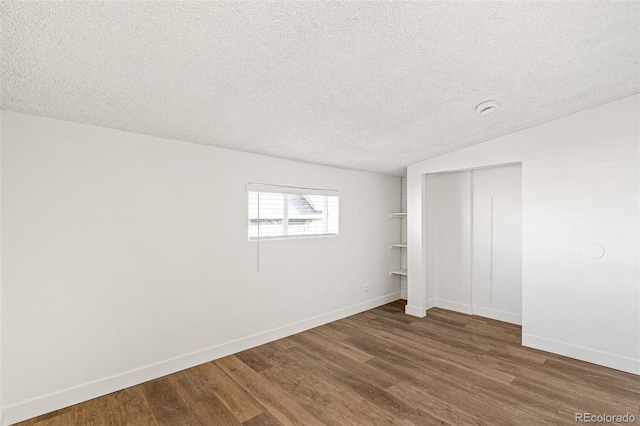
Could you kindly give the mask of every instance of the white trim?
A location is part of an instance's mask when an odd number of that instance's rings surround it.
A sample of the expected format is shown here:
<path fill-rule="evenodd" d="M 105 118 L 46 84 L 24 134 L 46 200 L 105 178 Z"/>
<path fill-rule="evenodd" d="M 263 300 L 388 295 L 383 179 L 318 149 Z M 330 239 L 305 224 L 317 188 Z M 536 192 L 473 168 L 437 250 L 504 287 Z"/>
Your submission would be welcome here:
<path fill-rule="evenodd" d="M 264 236 L 254 237 L 249 237 L 249 242 L 259 241 L 261 242 L 279 240 L 304 239 L 315 238 L 337 237 L 340 235 L 337 233 L 328 233 L 324 234 L 289 235 Z"/>
<path fill-rule="evenodd" d="M 474 196 L 475 186 L 475 176 L 474 169 L 470 169 L 469 175 L 470 177 L 469 206 L 469 234 L 470 238 L 469 251 L 470 261 L 469 268 L 470 276 L 469 283 L 470 305 L 473 307 L 474 293 L 474 267 L 475 257 L 474 242 L 475 244 L 474 236 L 475 232 L 474 219 L 475 210 L 474 206 L 475 200 Z M 473 313 L 473 308 L 472 309 L 472 315 Z"/>
<path fill-rule="evenodd" d="M 426 294 L 425 265 L 426 259 L 423 255 L 423 245 L 426 240 L 422 237 L 423 228 L 422 223 L 425 219 L 423 204 L 425 197 L 422 196 L 424 175 L 418 174 L 412 174 L 411 169 L 407 169 L 408 173 L 407 178 L 407 252 L 407 270 L 415 271 L 416 273 L 411 272 L 407 277 L 407 305 L 405 309 L 405 313 L 418 317 L 422 317 L 426 316 L 426 310 L 425 306 L 426 298 Z"/>
<path fill-rule="evenodd" d="M 416 306 L 408 305 L 408 303 L 405 307 L 405 313 L 416 317 L 422 318 L 426 316 L 426 310 Z"/>
<path fill-rule="evenodd" d="M 470 315 L 472 314 L 472 309 L 471 305 L 447 300 L 439 299 L 435 298 L 434 301 L 434 306 L 440 308 L 441 308 L 453 311 Z"/>
<path fill-rule="evenodd" d="M 518 325 L 522 325 L 522 315 L 505 311 L 493 309 L 483 307 L 473 306 L 473 315 L 484 317 Z"/>
<path fill-rule="evenodd" d="M 522 345 L 528 347 L 545 351 L 608 367 L 633 374 L 640 375 L 640 359 L 635 359 L 618 355 L 611 353 L 584 347 L 527 334 L 522 334 Z"/>
<path fill-rule="evenodd" d="M 279 339 L 383 305 L 400 299 L 400 292 L 395 292 L 384 296 L 277 328 L 191 353 L 133 370 L 62 390 L 2 408 L 5 419 L 0 425 L 12 424 L 129 387 L 229 355 Z"/>
<path fill-rule="evenodd" d="M 436 306 L 435 303 L 435 299 L 433 298 L 429 299 L 425 302 L 426 308 L 428 310 Z"/>
<path fill-rule="evenodd" d="M 470 315 L 475 315 L 488 318 L 519 325 L 522 323 L 522 317 L 521 315 L 504 311 L 481 307 L 474 306 L 466 304 L 447 300 L 437 299 L 431 299 L 427 301 L 428 309 L 432 307 L 436 307 Z"/>

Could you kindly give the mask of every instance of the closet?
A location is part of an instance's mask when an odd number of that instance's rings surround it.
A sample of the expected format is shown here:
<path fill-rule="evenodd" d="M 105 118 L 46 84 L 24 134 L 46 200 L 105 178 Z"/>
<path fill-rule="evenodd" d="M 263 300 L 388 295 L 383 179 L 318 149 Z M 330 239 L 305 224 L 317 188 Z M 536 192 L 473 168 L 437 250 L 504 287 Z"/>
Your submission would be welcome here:
<path fill-rule="evenodd" d="M 521 324 L 522 304 L 522 228 L 521 167 L 520 164 L 461 171 L 436 173 L 427 175 L 425 215 L 427 254 L 427 294 L 431 305 L 517 324 Z"/>

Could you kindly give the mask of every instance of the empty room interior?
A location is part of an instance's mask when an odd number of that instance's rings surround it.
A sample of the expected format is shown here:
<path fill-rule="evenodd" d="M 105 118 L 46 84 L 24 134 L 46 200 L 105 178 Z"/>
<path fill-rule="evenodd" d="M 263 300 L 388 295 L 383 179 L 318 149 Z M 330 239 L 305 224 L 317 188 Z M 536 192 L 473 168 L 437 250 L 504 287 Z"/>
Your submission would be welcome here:
<path fill-rule="evenodd" d="M 0 1 L 0 426 L 172 425 L 501 425 L 640 424 L 640 3 L 636 1 L 543 2 L 414 2 Z"/>

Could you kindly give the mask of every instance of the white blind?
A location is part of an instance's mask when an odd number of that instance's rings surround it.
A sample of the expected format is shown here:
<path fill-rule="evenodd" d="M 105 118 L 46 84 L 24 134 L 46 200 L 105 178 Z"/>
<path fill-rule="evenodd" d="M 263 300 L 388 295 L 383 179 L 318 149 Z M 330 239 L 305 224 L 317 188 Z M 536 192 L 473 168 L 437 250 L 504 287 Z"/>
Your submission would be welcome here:
<path fill-rule="evenodd" d="M 308 236 L 331 235 L 338 235 L 339 223 L 339 191 L 313 188 L 306 188 L 257 184 L 248 184 L 247 188 L 248 192 L 248 235 L 250 240 L 261 239 L 288 238 L 298 238 Z"/>
<path fill-rule="evenodd" d="M 339 191 L 335 190 L 305 187 L 301 187 L 255 183 L 249 183 L 247 186 L 247 191 L 257 193 L 275 193 L 284 194 L 307 195 L 317 195 L 332 196 L 339 197 Z"/>

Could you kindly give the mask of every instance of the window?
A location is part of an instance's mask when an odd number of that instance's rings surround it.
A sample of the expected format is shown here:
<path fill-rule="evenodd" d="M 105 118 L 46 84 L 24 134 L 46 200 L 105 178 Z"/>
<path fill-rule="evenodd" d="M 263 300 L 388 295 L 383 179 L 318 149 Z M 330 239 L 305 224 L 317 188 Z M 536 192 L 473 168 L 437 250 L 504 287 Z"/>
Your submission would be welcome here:
<path fill-rule="evenodd" d="M 248 195 L 248 232 L 249 240 L 285 238 L 298 238 L 312 236 L 337 236 L 339 224 L 339 191 L 260 184 L 251 184 L 247 185 Z"/>

